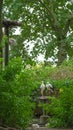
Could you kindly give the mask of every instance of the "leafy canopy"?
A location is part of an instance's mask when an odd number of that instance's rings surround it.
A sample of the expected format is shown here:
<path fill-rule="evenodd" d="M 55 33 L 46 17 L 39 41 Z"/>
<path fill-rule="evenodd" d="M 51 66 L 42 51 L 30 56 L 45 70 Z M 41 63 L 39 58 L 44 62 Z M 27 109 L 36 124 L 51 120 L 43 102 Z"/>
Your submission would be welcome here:
<path fill-rule="evenodd" d="M 60 38 L 64 36 L 65 37 L 64 42 L 66 42 L 66 49 L 67 53 L 71 58 L 73 54 L 73 45 L 72 43 L 73 39 L 72 34 L 73 36 L 73 24 L 72 26 L 73 14 L 72 10 L 73 8 L 73 3 L 70 1 L 66 0 L 60 1 L 62 0 L 31 0 L 33 1 L 27 0 L 11 0 L 13 1 L 8 0 L 4 0 L 4 7 L 3 11 L 4 17 L 5 18 L 13 20 L 17 20 L 22 21 L 23 25 L 22 23 L 21 32 L 21 36 L 22 42 L 27 40 L 26 47 L 28 48 L 34 44 L 33 50 L 31 52 L 32 57 L 34 57 L 38 55 L 38 53 L 40 53 L 44 54 L 46 59 L 49 57 L 54 56 L 52 57 L 57 58 L 58 51 L 55 49 L 58 49 L 58 44 L 60 44 L 58 40 L 58 37 L 60 37 Z M 31 42 L 29 45 L 29 47 L 27 44 L 30 40 Z M 12 33 L 14 30 L 11 30 L 11 34 Z"/>

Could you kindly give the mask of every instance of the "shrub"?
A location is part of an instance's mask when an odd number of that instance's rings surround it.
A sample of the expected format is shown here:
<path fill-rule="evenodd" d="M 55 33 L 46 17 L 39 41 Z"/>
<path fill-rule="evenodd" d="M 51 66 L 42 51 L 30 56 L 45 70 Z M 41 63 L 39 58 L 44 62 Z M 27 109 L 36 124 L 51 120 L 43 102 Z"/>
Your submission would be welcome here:
<path fill-rule="evenodd" d="M 35 106 L 34 99 L 35 97 L 40 95 L 40 85 L 42 80 L 46 83 L 48 80 L 53 85 L 54 89 L 54 90 L 58 90 L 58 95 L 52 95 L 52 97 L 49 96 L 50 103 L 49 104 L 45 104 L 44 107 L 47 113 L 48 113 L 52 116 L 51 117 L 49 120 L 49 127 L 72 127 L 73 125 L 73 82 L 72 77 L 73 75 L 69 75 L 71 71 L 72 74 L 72 64 L 67 65 L 67 69 L 69 68 L 70 72 L 65 75 L 62 68 L 65 67 L 66 62 L 65 64 L 64 62 L 64 66 L 56 67 L 54 68 L 42 65 L 31 67 L 31 69 L 27 69 L 23 67 L 25 66 L 23 63 L 21 58 L 15 58 L 17 59 L 13 59 L 5 69 L 5 70 L 1 72 L 0 77 L 0 124 L 4 124 L 6 125 L 18 127 L 23 127 L 21 128 L 27 127 L 32 118 L 34 107 Z M 57 72 L 61 72 L 62 73 L 55 73 Z M 71 68 L 68 67 L 70 66 Z M 60 74 L 58 75 L 56 74 Z M 60 77 L 58 76 L 60 75 Z M 62 80 L 61 78 L 62 76 Z"/>
<path fill-rule="evenodd" d="M 19 59 L 14 60 L 16 59 L 12 60 L 12 61 L 5 69 L 2 73 L 2 75 L 0 75 L 0 123 L 1 125 L 5 125 L 15 127 L 21 128 L 20 127 L 24 128 L 28 126 L 28 125 L 31 120 L 33 111 L 34 103 L 35 102 L 31 102 L 32 98 L 33 88 L 34 82 L 33 75 L 30 73 L 33 73 L 29 70 L 28 70 L 24 69 L 23 65 L 22 64 L 20 59 L 18 58 Z M 23 69 L 25 70 L 23 71 L 22 71 Z"/>
<path fill-rule="evenodd" d="M 60 81 L 55 81 L 54 84 L 56 83 L 57 86 L 57 83 L 63 83 L 58 85 L 60 86 L 58 88 L 59 90 L 62 89 L 62 91 L 59 91 L 59 95 L 58 97 L 54 97 L 53 95 L 53 97 L 49 97 L 49 99 L 51 102 L 50 104 L 46 105 L 46 108 L 45 108 L 48 114 L 49 112 L 51 115 L 50 119 L 49 120 L 49 127 L 70 127 L 70 128 L 73 127 L 73 80 L 68 80 L 70 81 L 66 81 L 58 82 Z"/>

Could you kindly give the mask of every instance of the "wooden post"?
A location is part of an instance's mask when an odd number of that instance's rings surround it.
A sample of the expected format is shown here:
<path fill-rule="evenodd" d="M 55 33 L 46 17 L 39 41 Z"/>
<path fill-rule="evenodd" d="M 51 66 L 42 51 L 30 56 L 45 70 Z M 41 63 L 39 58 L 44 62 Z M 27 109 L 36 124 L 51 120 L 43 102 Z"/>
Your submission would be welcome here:
<path fill-rule="evenodd" d="M 21 26 L 22 24 L 22 22 L 19 22 L 11 20 L 3 20 L 2 22 L 3 26 L 5 29 L 5 34 L 7 37 L 6 43 L 5 44 L 5 48 L 4 53 L 5 51 L 4 58 L 4 63 L 5 61 L 4 66 L 8 65 L 9 59 L 9 29 L 16 26 Z"/>
<path fill-rule="evenodd" d="M 9 57 L 9 27 L 5 27 L 5 35 L 7 36 L 7 40 L 5 42 L 5 58 L 4 56 L 5 60 L 5 66 L 8 65 Z"/>
<path fill-rule="evenodd" d="M 3 0 L 0 0 L 0 69 L 2 69 L 2 44 L 1 46 L 2 40 L 2 12 L 3 4 Z"/>

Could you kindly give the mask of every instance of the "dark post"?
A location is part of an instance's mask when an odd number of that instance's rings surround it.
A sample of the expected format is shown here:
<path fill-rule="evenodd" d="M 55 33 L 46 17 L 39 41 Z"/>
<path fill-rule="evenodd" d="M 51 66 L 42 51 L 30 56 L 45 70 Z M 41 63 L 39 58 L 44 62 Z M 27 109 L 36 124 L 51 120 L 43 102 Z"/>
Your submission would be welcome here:
<path fill-rule="evenodd" d="M 4 61 L 5 63 L 4 64 L 5 66 L 8 65 L 9 59 L 9 29 L 14 27 L 17 26 L 21 26 L 22 24 L 22 22 L 18 22 L 13 20 L 3 20 L 2 22 L 3 26 L 5 29 L 5 34 L 7 37 L 7 39 L 5 43 L 5 55 L 4 53 L 5 57 L 4 55 Z"/>
<path fill-rule="evenodd" d="M 0 69 L 2 69 L 2 44 L 1 46 L 2 38 L 2 12 L 3 4 L 3 0 L 0 0 Z"/>
<path fill-rule="evenodd" d="M 9 27 L 5 27 L 5 34 L 7 37 L 7 39 L 5 45 L 5 66 L 8 65 L 9 57 Z"/>

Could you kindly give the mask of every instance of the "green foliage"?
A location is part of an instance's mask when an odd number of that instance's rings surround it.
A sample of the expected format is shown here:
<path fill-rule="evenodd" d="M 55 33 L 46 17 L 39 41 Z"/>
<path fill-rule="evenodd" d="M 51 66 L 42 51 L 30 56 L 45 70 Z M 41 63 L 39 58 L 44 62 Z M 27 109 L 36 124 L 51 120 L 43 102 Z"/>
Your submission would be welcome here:
<path fill-rule="evenodd" d="M 73 117 L 72 119 L 73 111 L 72 113 L 73 109 L 73 102 L 72 104 L 73 100 L 73 81 L 72 79 L 72 84 L 67 88 L 65 88 L 60 98 L 61 104 L 62 102 L 63 109 L 63 113 L 64 119 L 63 120 L 66 125 L 66 127 L 72 127 L 73 125 Z"/>
<path fill-rule="evenodd" d="M 11 126 L 14 127 L 12 126 L 17 127 L 21 127 L 26 128 L 24 127 L 28 126 L 29 123 L 32 115 L 30 114 L 32 114 L 32 110 L 31 107 L 32 109 L 32 104 L 30 102 L 29 98 L 28 98 L 24 96 L 18 96 L 15 94 L 11 92 L 2 92 L 0 96 L 0 104 L 2 104 L 0 107 L 0 124 L 3 125 Z"/>
<path fill-rule="evenodd" d="M 73 67 L 73 57 L 71 58 L 69 59 L 71 60 L 64 61 L 61 66 L 62 67 L 66 67 L 67 65 L 68 69 L 71 69 L 72 71 Z"/>
<path fill-rule="evenodd" d="M 59 0 L 57 3 L 57 0 L 50 0 L 48 3 L 48 0 L 35 0 L 33 1 L 19 0 L 10 1 L 4 0 L 3 7 L 3 12 L 4 18 L 10 19 L 13 20 L 21 20 L 22 22 L 21 32 L 20 36 L 17 36 L 16 34 L 15 38 L 19 47 L 20 45 L 21 47 L 13 49 L 15 54 L 15 51 L 17 55 L 20 55 L 21 51 L 22 50 L 26 51 L 25 50 L 24 47 L 22 47 L 23 42 L 26 41 L 27 46 L 29 41 L 30 46 L 34 44 L 33 50 L 31 50 L 31 54 L 33 58 L 36 56 L 38 56 L 38 53 L 40 53 L 44 54 L 46 59 L 49 57 L 53 56 L 54 58 L 58 58 L 57 52 L 56 54 L 55 52 L 55 48 L 59 48 L 58 47 L 61 42 L 65 43 L 66 41 L 66 45 L 65 49 L 67 53 L 71 58 L 73 54 L 73 48 L 71 44 L 73 39 L 72 36 L 73 31 L 72 22 L 68 23 L 70 24 L 69 27 L 66 28 L 67 31 L 66 35 L 64 31 L 65 29 L 65 25 L 67 25 L 67 22 L 70 18 L 72 14 L 73 4 L 72 5 L 71 1 L 63 0 L 64 1 Z M 10 31 L 10 36 L 13 37 L 13 32 L 15 32 L 15 29 L 14 29 Z M 25 58 L 25 53 L 22 52 L 21 56 L 23 54 Z M 67 34 L 69 31 L 69 35 L 67 35 Z M 59 41 L 58 39 L 59 37 Z"/>
<path fill-rule="evenodd" d="M 5 125 L 20 128 L 20 127 L 23 128 L 27 127 L 31 120 L 33 114 L 34 102 L 32 100 L 33 89 L 31 89 L 35 87 L 33 83 L 34 83 L 33 78 L 32 80 L 31 71 L 30 73 L 28 72 L 30 71 L 25 69 L 23 73 L 22 71 L 24 68 L 24 67 L 23 63 L 22 63 L 20 58 L 17 59 L 15 59 L 10 62 L 10 63 L 2 73 L 1 71 L 0 80 L 0 105 L 1 103 L 0 108 L 0 123 L 1 125 Z"/>
<path fill-rule="evenodd" d="M 6 42 L 7 44 L 8 39 L 6 35 L 5 34 L 2 38 L 2 44 L 1 42 L 2 46 L 3 48 Z"/>
<path fill-rule="evenodd" d="M 11 80 L 12 80 L 16 77 L 14 76 L 20 72 L 23 65 L 22 60 L 19 56 L 18 58 L 15 58 L 11 60 L 9 64 L 5 69 L 3 73 L 3 78 L 8 81 Z"/>
<path fill-rule="evenodd" d="M 3 125 L 3 124 L 9 126 L 21 128 L 24 128 L 28 126 L 32 119 L 33 114 L 35 107 L 35 103 L 34 101 L 36 96 L 37 98 L 40 94 L 40 86 L 42 79 L 46 85 L 47 80 L 48 81 L 52 84 L 54 88 L 54 92 L 55 92 L 52 97 L 49 96 L 48 98 L 50 102 L 48 103 L 50 104 L 44 104 L 43 108 L 44 107 L 48 115 L 48 112 L 51 116 L 51 118 L 49 120 L 49 127 L 69 127 L 73 126 L 73 111 L 73 83 L 72 74 L 71 76 L 69 72 L 65 79 L 63 74 L 61 79 L 57 78 L 59 77 L 57 72 L 61 72 L 61 71 L 65 73 L 64 70 L 67 67 L 73 74 L 73 60 L 68 61 L 63 63 L 63 65 L 59 67 L 53 67 L 50 65 L 44 66 L 44 64 L 39 64 L 34 66 L 30 66 L 28 69 L 27 64 L 25 67 L 25 64 L 22 59 L 18 57 L 11 60 L 9 64 L 4 70 L 0 72 L 0 115 L 0 124 Z"/>
<path fill-rule="evenodd" d="M 60 82 L 58 89 L 59 91 L 58 90 L 58 94 L 57 96 L 59 97 L 49 97 L 48 99 L 50 100 L 50 104 L 47 104 L 45 108 L 46 112 L 51 114 L 51 118 L 50 116 L 48 127 L 56 127 L 69 128 L 73 127 L 73 117 L 72 119 L 73 113 L 73 80 L 68 80 L 66 81 L 67 80 Z M 55 85 L 58 85 L 58 81 L 53 82 L 57 84 Z"/>

